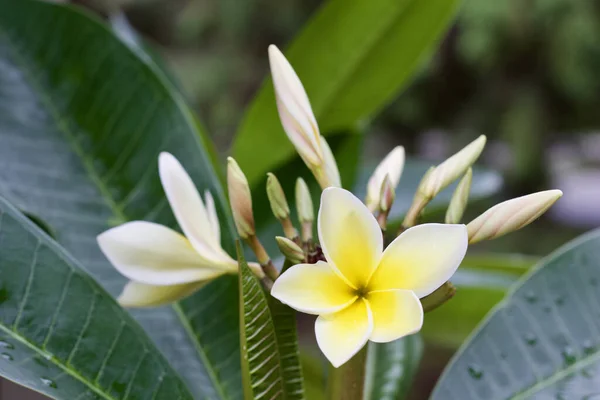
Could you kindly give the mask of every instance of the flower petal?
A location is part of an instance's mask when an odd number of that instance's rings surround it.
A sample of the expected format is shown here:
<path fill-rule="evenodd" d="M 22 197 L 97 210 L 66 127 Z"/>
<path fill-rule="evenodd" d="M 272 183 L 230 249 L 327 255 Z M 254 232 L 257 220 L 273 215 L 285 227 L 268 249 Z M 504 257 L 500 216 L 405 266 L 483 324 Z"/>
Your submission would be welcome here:
<path fill-rule="evenodd" d="M 130 279 L 143 283 L 159 285 L 169 285 L 193 282 L 213 278 L 226 272 L 223 268 L 204 263 L 190 244 L 182 235 L 168 228 L 158 224 L 141 221 L 137 221 L 124 224 L 100 234 L 97 239 L 101 249 L 109 260 L 119 272 Z M 231 271 L 235 270 L 232 264 Z"/>
<path fill-rule="evenodd" d="M 343 189 L 331 187 L 324 190 L 322 194 L 318 220 L 318 229 L 320 242 L 325 256 L 330 265 L 355 288 L 364 287 L 378 264 L 382 253 L 383 241 L 381 230 L 376 220 L 363 203 L 351 193 Z"/>
<path fill-rule="evenodd" d="M 220 229 L 220 225 L 216 209 L 214 200 L 209 190 L 205 191 L 205 203 L 207 211 L 208 219 L 214 236 L 219 244 L 221 243 Z"/>
<path fill-rule="evenodd" d="M 383 182 L 386 176 L 389 176 L 390 182 L 394 189 L 397 187 L 402 173 L 405 161 L 405 152 L 403 146 L 397 146 L 382 160 L 373 173 L 367 184 L 366 206 L 371 210 L 374 210 L 378 208 L 380 201 L 380 195 Z"/>
<path fill-rule="evenodd" d="M 367 342 L 373 331 L 373 319 L 371 311 L 366 301 L 362 299 L 355 302 L 350 306 L 339 312 L 332 314 L 319 316 L 315 324 L 315 330 L 318 346 L 333 366 L 337 368 L 346 362 L 356 354 Z"/>
<path fill-rule="evenodd" d="M 466 252 L 468 243 L 467 231 L 465 225 L 437 224 L 424 224 L 408 229 L 390 244 L 383 254 L 381 262 L 370 281 L 368 286 L 370 291 L 397 289 L 411 290 L 420 298 L 430 294 L 450 278 L 459 266 Z"/>
<path fill-rule="evenodd" d="M 134 281 L 131 281 L 127 283 L 118 299 L 119 304 L 124 307 L 134 308 L 135 307 L 155 307 L 168 304 L 179 300 L 188 296 L 203 286 L 206 282 L 205 281 L 165 286 L 160 286 L 150 285 Z"/>
<path fill-rule="evenodd" d="M 173 155 L 162 152 L 159 157 L 159 171 L 162 184 L 170 205 L 179 225 L 198 253 L 207 260 L 217 263 L 228 261 L 229 256 L 222 249 L 218 239 L 214 233 L 208 212 L 192 180 L 183 167 Z"/>
<path fill-rule="evenodd" d="M 275 282 L 271 291 L 271 295 L 291 307 L 302 312 L 316 315 L 333 313 L 343 309 L 353 303 L 357 297 L 352 290 L 332 269 L 327 263 L 321 261 L 316 264 L 300 264 L 293 266 L 280 275 Z"/>
<path fill-rule="evenodd" d="M 367 299 L 372 312 L 374 324 L 373 332 L 370 337 L 371 341 L 382 343 L 386 343 L 417 332 L 421 329 L 423 322 L 423 309 L 418 297 L 412 291 L 404 290 L 392 290 L 388 291 L 368 292 Z"/>

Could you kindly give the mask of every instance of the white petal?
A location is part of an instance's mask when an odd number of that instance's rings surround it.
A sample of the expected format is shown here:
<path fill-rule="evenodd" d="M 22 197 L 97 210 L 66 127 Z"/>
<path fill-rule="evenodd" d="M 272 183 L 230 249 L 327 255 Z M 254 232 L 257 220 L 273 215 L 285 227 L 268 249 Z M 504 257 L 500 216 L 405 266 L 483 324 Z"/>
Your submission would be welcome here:
<path fill-rule="evenodd" d="M 321 185 L 327 187 L 329 186 L 341 187 L 341 180 L 339 170 L 334 156 L 329 145 L 323 136 L 320 136 L 320 143 L 324 159 L 325 172 L 327 177 L 327 185 Z"/>
<path fill-rule="evenodd" d="M 218 215 L 216 209 L 214 200 L 209 190 L 205 191 L 205 202 L 209 221 L 212 228 L 213 234 L 219 244 L 220 244 L 221 240 L 220 231 L 220 225 Z"/>
<path fill-rule="evenodd" d="M 218 240 L 213 231 L 207 210 L 193 182 L 183 167 L 175 157 L 168 153 L 162 152 L 159 157 L 159 173 L 164 190 L 179 225 L 198 253 L 205 258 L 216 263 L 227 261 L 229 257 L 222 249 Z"/>
<path fill-rule="evenodd" d="M 423 224 L 406 230 L 388 246 L 383 255 L 380 263 L 369 283 L 369 291 L 399 289 L 414 291 L 421 298 L 431 293 L 448 280 L 453 275 L 465 256 L 468 244 L 467 231 L 465 225 L 438 224 Z"/>
<path fill-rule="evenodd" d="M 392 290 L 388 291 L 371 292 L 366 296 L 373 315 L 374 328 L 370 338 L 371 341 L 382 343 L 386 343 L 417 332 L 421 329 L 423 322 L 423 309 L 420 301 L 414 292 L 405 290 Z"/>
<path fill-rule="evenodd" d="M 357 296 L 353 291 L 332 269 L 326 262 L 319 262 L 315 264 L 300 264 L 292 266 L 277 278 L 271 291 L 272 296 L 298 311 L 316 315 L 333 313 L 347 307 L 355 301 Z"/>
<path fill-rule="evenodd" d="M 320 243 L 326 259 L 335 270 L 355 288 L 365 287 L 368 280 L 379 263 L 382 252 L 383 242 L 382 234 L 379 225 L 371 213 L 362 202 L 351 193 L 343 189 L 330 187 L 324 190 L 322 194 L 318 220 L 318 228 Z"/>
<path fill-rule="evenodd" d="M 119 272 L 130 279 L 144 283 L 158 285 L 169 285 L 193 282 L 213 278 L 229 271 L 220 267 L 203 262 L 188 240 L 180 234 L 164 226 L 149 222 L 137 221 L 124 224 L 109 230 L 99 235 L 97 239 L 101 249 L 109 260 Z M 233 265 L 229 268 L 233 270 Z"/>
<path fill-rule="evenodd" d="M 345 363 L 364 347 L 372 333 L 373 329 L 373 320 L 371 312 L 366 301 L 361 299 L 345 309 L 334 314 L 319 316 L 315 324 L 315 330 L 317 342 L 320 349 L 334 367 L 338 367 Z"/>
<path fill-rule="evenodd" d="M 288 61 L 275 45 L 270 45 L 269 50 L 269 59 L 279 113 L 282 124 L 286 133 L 302 157 L 308 163 L 315 165 L 320 163 L 322 156 L 319 141 L 320 132 L 303 85 Z"/>
<path fill-rule="evenodd" d="M 382 160 L 373 173 L 368 182 L 367 188 L 366 205 L 371 210 L 378 208 L 382 184 L 387 174 L 389 176 L 392 186 L 395 190 L 399 182 L 403 169 L 405 161 L 405 152 L 403 146 L 397 146 Z"/>
<path fill-rule="evenodd" d="M 207 282 L 196 282 L 176 285 L 164 286 L 160 286 L 150 285 L 133 281 L 127 283 L 118 299 L 120 305 L 131 308 L 138 307 L 155 307 L 168 304 L 183 299 L 202 287 Z"/>

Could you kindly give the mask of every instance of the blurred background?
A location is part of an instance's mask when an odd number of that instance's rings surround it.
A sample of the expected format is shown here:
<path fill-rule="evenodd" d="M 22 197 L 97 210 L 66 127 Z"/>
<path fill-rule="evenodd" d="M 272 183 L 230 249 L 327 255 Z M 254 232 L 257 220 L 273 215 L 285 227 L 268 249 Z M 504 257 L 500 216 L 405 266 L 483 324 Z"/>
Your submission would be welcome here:
<path fill-rule="evenodd" d="M 565 195 L 542 220 L 521 231 L 477 247 L 474 251 L 488 251 L 515 254 L 518 262 L 546 254 L 583 232 L 600 225 L 600 9 L 600 2 L 592 0 L 466 0 L 451 28 L 433 55 L 401 94 L 367 125 L 362 157 L 367 164 L 376 162 L 395 145 L 403 145 L 409 154 L 437 163 L 481 134 L 488 135 L 488 145 L 479 164 L 501 173 L 504 183 L 499 194 L 470 208 L 466 221 L 497 201 L 540 190 L 558 187 Z M 228 153 L 244 112 L 268 73 L 267 45 L 275 43 L 283 50 L 323 1 L 316 0 L 72 0 L 112 21 L 138 33 L 164 62 L 213 140 L 221 157 Z M 425 346 L 425 357 L 412 398 L 424 398 L 455 347 L 436 344 Z M 27 399 L 21 390 L 3 381 L 1 392 L 4 399 Z M 306 330 L 310 337 L 311 324 L 307 321 Z"/>

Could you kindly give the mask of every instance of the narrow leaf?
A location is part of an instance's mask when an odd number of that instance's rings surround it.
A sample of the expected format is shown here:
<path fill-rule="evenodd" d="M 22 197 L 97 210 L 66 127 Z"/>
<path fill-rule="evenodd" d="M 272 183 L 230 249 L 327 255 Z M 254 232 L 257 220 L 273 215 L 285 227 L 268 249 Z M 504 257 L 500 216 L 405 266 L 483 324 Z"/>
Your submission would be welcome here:
<path fill-rule="evenodd" d="M 285 399 L 283 381 L 282 366 L 273 321 L 269 307 L 267 296 L 264 292 L 258 279 L 249 268 L 242 255 L 243 251 L 238 243 L 239 277 L 240 307 L 240 339 L 242 351 L 242 377 L 245 400 L 280 399 Z"/>
<path fill-rule="evenodd" d="M 365 389 L 365 400 L 398 400 L 405 399 L 417 371 L 423 350 L 423 344 L 420 335 L 413 335 L 388 343 L 379 343 L 369 342 Z"/>
<path fill-rule="evenodd" d="M 82 268 L 76 260 L 8 202 L 0 196 L 0 375 L 56 399 L 119 399 L 123 398 L 166 399 L 193 399 L 183 383 L 141 328 Z"/>
<path fill-rule="evenodd" d="M 444 372 L 433 393 L 432 399 L 458 398 L 463 399 L 560 399 L 591 398 L 597 395 L 600 378 L 600 320 L 597 315 L 600 301 L 600 230 L 596 230 L 581 237 L 566 245 L 544 260 L 529 274 L 516 284 L 508 295 L 477 329 L 459 351 Z"/>

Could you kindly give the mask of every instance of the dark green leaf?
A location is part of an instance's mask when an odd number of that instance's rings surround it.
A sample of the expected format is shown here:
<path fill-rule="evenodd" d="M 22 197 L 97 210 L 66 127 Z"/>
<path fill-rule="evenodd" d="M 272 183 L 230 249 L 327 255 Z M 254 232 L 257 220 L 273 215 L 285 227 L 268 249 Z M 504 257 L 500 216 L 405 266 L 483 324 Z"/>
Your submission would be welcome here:
<path fill-rule="evenodd" d="M 206 149 L 206 140 L 200 135 L 192 114 L 158 68 L 147 58 L 142 59 L 115 37 L 112 31 L 100 22 L 73 7 L 32 0 L 0 0 L 0 173 L 0 192 L 22 210 L 41 219 L 51 227 L 58 241 L 114 296 L 119 293 L 126 280 L 105 260 L 94 237 L 111 226 L 130 220 L 150 220 L 172 226 L 175 222 L 158 179 L 157 158 L 160 151 L 170 151 L 181 161 L 200 190 L 210 190 L 216 200 L 225 248 L 233 251 L 234 231 L 221 187 Z M 196 395 L 200 392 L 209 398 L 239 399 L 242 395 L 239 360 L 237 281 L 236 277 L 225 277 L 212 283 L 178 305 L 132 312 Z"/>
<path fill-rule="evenodd" d="M 422 341 L 419 335 L 413 335 L 388 343 L 379 343 L 369 342 L 365 387 L 365 400 L 398 400 L 406 398 L 412 382 L 417 371 L 422 354 L 423 346 Z"/>
<path fill-rule="evenodd" d="M 459 351 L 442 376 L 433 394 L 432 399 L 458 398 L 463 399 L 590 399 L 598 394 L 598 383 L 600 379 L 600 319 L 597 314 L 600 304 L 600 230 L 596 230 L 568 244 L 541 262 L 538 267 L 514 287 L 503 302 L 491 313 Z"/>
<path fill-rule="evenodd" d="M 18 383 L 57 399 L 121 399 L 125 398 L 156 399 L 191 399 L 192 397 L 179 377 L 172 369 L 137 323 L 85 272 L 73 257 L 0 196 L 0 370 L 2 375 Z"/>
<path fill-rule="evenodd" d="M 354 127 L 357 122 L 373 115 L 392 99 L 420 65 L 432 46 L 439 40 L 455 13 L 460 0 L 362 0 L 349 2 L 345 0 L 329 0 L 316 13 L 285 53 L 301 79 L 310 99 L 314 113 L 323 133 L 329 133 Z M 253 185 L 268 171 L 273 170 L 287 160 L 293 153 L 293 149 L 285 135 L 278 119 L 271 80 L 267 79 L 245 117 L 234 144 L 234 155 Z"/>
<path fill-rule="evenodd" d="M 242 350 L 242 378 L 244 389 L 244 397 L 248 400 L 253 399 L 257 400 L 266 399 L 285 399 L 284 391 L 282 367 L 276 335 L 267 296 L 263 290 L 258 279 L 252 272 L 243 258 L 241 245 L 238 250 L 239 263 L 240 267 L 239 278 L 240 308 L 240 339 Z"/>

